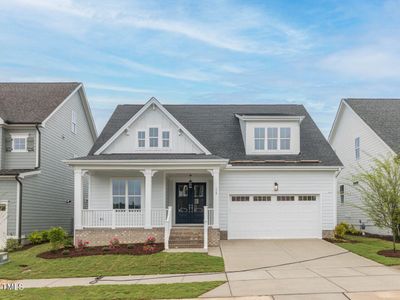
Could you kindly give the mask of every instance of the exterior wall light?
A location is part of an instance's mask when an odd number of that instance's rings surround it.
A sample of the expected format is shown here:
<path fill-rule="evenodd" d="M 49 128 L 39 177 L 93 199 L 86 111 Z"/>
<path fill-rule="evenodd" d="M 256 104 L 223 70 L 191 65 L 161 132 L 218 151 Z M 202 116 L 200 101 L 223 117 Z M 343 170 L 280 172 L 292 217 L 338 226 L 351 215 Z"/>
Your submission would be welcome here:
<path fill-rule="evenodd" d="M 279 186 L 277 182 L 275 182 L 274 185 L 274 191 L 278 191 L 279 190 Z"/>

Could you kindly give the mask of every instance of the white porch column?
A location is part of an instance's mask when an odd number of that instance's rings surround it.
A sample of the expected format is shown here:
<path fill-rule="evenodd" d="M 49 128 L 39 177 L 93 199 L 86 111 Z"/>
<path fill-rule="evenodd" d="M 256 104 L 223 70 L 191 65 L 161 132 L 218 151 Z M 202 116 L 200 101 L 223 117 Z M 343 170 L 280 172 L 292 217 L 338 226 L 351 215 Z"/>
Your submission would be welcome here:
<path fill-rule="evenodd" d="M 144 174 L 145 178 L 145 203 L 144 228 L 146 229 L 150 229 L 152 228 L 152 224 L 151 219 L 152 213 L 151 208 L 152 210 L 152 176 L 157 172 L 151 169 L 146 169 L 142 171 L 140 171 Z"/>
<path fill-rule="evenodd" d="M 213 228 L 219 228 L 219 180 L 220 170 L 219 168 L 215 168 L 209 171 L 212 174 L 213 178 L 213 205 L 214 219 Z"/>
<path fill-rule="evenodd" d="M 74 169 L 74 229 L 82 229 L 82 217 L 83 201 L 83 197 L 82 176 L 82 170 L 80 169 Z"/>

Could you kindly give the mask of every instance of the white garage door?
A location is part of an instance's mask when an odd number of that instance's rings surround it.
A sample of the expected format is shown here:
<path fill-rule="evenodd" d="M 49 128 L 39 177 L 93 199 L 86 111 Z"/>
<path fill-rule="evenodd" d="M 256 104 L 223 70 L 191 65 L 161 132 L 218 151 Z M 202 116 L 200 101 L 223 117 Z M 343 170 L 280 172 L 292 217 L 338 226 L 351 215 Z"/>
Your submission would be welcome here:
<path fill-rule="evenodd" d="M 228 227 L 228 239 L 262 239 L 303 238 L 320 238 L 322 234 L 320 206 L 320 200 L 318 195 L 236 195 L 230 197 Z"/>

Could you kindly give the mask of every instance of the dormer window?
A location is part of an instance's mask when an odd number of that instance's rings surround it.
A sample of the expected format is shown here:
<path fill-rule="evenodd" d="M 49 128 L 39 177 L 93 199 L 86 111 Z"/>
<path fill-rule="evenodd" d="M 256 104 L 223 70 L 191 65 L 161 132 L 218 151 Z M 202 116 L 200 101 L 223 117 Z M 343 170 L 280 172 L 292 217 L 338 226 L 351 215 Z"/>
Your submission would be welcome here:
<path fill-rule="evenodd" d="M 12 134 L 12 152 L 27 152 L 27 144 L 28 134 Z"/>
<path fill-rule="evenodd" d="M 289 128 L 280 128 L 280 149 L 283 150 L 290 150 L 290 145 L 291 129 Z"/>
<path fill-rule="evenodd" d="M 278 128 L 268 128 L 267 132 L 268 136 L 268 150 L 277 150 L 278 148 Z"/>
<path fill-rule="evenodd" d="M 264 150 L 265 148 L 265 128 L 254 128 L 254 142 L 255 150 Z"/>
<path fill-rule="evenodd" d="M 138 147 L 140 148 L 144 148 L 145 146 L 145 135 L 146 137 L 145 131 L 138 131 Z"/>
<path fill-rule="evenodd" d="M 158 128 L 149 128 L 149 146 L 152 148 L 158 147 L 158 138 L 159 140 L 158 133 Z"/>

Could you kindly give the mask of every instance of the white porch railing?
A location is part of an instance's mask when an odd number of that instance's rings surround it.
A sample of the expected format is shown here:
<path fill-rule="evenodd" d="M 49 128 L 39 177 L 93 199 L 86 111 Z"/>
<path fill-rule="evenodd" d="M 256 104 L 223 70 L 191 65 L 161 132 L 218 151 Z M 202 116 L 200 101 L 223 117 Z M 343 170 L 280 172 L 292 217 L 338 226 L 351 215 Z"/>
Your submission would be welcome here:
<path fill-rule="evenodd" d="M 88 210 L 84 209 L 82 212 L 82 227 L 91 228 L 135 228 L 139 228 L 144 227 L 144 209 L 132 209 Z M 164 227 L 166 218 L 167 210 L 168 209 L 160 208 L 158 209 L 152 209 L 151 218 L 151 223 L 153 227 Z"/>
<path fill-rule="evenodd" d="M 208 224 L 209 226 L 213 226 L 214 224 L 214 209 L 212 208 L 208 208 Z"/>
<path fill-rule="evenodd" d="M 207 250 L 208 248 L 208 233 L 209 221 L 208 219 L 209 211 L 207 206 L 204 206 L 204 249 Z"/>
<path fill-rule="evenodd" d="M 164 246 L 167 251 L 169 248 L 169 239 L 172 226 L 172 206 L 169 206 L 167 212 L 167 216 L 165 222 L 164 242 Z"/>

